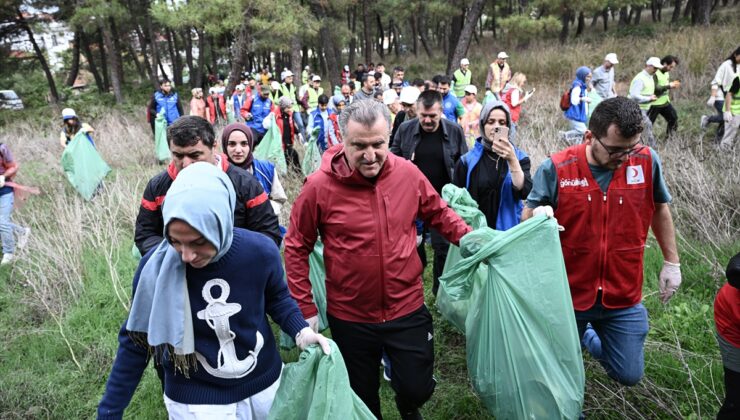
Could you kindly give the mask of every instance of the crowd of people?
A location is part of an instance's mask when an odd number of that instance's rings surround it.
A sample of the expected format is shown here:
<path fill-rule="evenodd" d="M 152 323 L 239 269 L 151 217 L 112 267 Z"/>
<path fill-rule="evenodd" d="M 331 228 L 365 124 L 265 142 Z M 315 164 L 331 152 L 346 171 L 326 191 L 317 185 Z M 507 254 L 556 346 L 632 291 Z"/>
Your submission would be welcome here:
<path fill-rule="evenodd" d="M 651 228 L 664 258 L 658 282 L 660 300 L 666 305 L 682 284 L 681 267 L 670 208 L 672 197 L 665 181 L 652 127 L 659 115 L 666 119 L 668 138 L 676 132 L 679 120 L 669 94 L 682 85 L 669 74 L 681 62 L 674 55 L 647 58 L 644 69 L 632 79 L 627 96 L 618 96 L 615 86 L 616 53 L 608 53 L 599 67 L 580 66 L 559 104 L 570 130 L 561 132 L 564 147 L 535 168 L 516 138 L 524 129 L 522 108 L 536 92 L 527 88 L 527 75 L 513 70 L 507 52 L 500 52 L 488 68 L 484 92 L 473 85 L 469 59 L 462 59 L 453 74 L 407 81 L 400 65 L 387 75 L 384 64 L 359 64 L 354 72 L 345 65 L 332 96 L 324 93 L 321 77 L 304 68 L 299 87 L 292 72 L 285 68 L 276 80 L 268 69 L 243 75 L 229 99 L 222 82 L 214 82 L 205 98 L 203 89 L 193 89 L 187 116 L 169 80 L 162 80 L 147 109 L 150 116 L 164 116 L 172 163 L 147 183 L 136 222 L 135 243 L 143 257 L 136 273 L 132 309 L 119 334 L 120 346 L 98 410 L 98 418 L 121 418 L 152 354 L 162 384 L 166 408 L 173 418 L 195 418 L 198 410 L 265 418 L 280 381 L 281 361 L 266 314 L 302 347 L 317 343 L 329 354 L 329 345 L 318 329 L 318 312 L 309 275 L 309 257 L 319 239 L 323 244 L 327 316 L 332 338 L 345 358 L 351 388 L 377 418 L 382 418 L 379 394 L 381 359 L 402 419 L 421 419 L 419 410 L 434 392 L 434 330 L 421 279 L 427 260 L 425 243 L 432 244 L 433 294 L 437 295 L 450 243 L 457 245 L 472 228 L 440 198 L 442 188 L 449 183 L 468 190 L 491 227 L 504 232 L 532 217 L 554 217 L 563 228 L 560 237 L 580 342 L 613 380 L 631 387 L 644 375 L 644 346 L 649 327 L 643 296 L 643 252 Z M 716 305 L 717 332 L 725 368 L 726 398 L 718 419 L 740 418 L 740 293 L 738 255 L 726 270 L 729 284 L 722 289 Z M 254 158 L 254 148 L 277 127 L 289 167 L 301 168 L 295 145 L 313 137 L 322 156 L 320 169 L 308 176 L 292 208 L 287 232 L 277 221 L 287 198 L 274 162 Z M 701 117 L 701 128 L 712 122 L 724 125 L 717 144 L 731 149 L 740 123 L 740 47 L 718 68 L 709 102 L 723 117 Z M 70 110 L 64 110 L 63 146 L 79 131 L 94 132 Z M 4 253 L 8 234 L 2 231 Z M 285 274 L 279 250 L 283 246 Z"/>

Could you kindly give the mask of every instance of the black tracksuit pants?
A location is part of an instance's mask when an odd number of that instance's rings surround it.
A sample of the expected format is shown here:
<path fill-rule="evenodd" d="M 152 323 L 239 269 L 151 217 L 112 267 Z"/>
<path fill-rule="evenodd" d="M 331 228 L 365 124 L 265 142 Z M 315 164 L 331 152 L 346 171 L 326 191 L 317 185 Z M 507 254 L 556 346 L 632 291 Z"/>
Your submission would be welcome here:
<path fill-rule="evenodd" d="M 724 368 L 725 400 L 717 416 L 717 420 L 721 420 L 740 419 L 740 372 L 736 372 L 725 367 Z"/>
<path fill-rule="evenodd" d="M 434 357 L 432 317 L 424 304 L 419 309 L 406 316 L 379 324 L 350 322 L 327 315 L 333 338 L 341 351 L 347 368 L 351 387 L 377 418 L 382 420 L 379 395 L 381 356 L 384 350 L 391 362 L 391 385 L 396 394 L 396 404 L 402 418 L 407 418 L 426 402 L 433 393 L 436 383 L 433 377 Z"/>
<path fill-rule="evenodd" d="M 668 103 L 663 106 L 654 106 L 649 109 L 648 114 L 649 119 L 653 124 L 657 119 L 658 115 L 662 115 L 667 123 L 667 136 L 670 136 L 676 132 L 678 125 L 678 118 L 677 113 L 675 109 L 669 101 Z"/>

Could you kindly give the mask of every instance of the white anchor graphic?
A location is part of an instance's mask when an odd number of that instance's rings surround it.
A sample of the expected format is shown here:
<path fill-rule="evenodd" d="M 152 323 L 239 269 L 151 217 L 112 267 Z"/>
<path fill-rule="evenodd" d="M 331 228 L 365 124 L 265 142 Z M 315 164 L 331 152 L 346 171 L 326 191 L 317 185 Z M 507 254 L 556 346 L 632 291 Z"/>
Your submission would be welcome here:
<path fill-rule="evenodd" d="M 228 318 L 241 311 L 241 305 L 237 303 L 227 303 L 226 300 L 230 293 L 230 287 L 224 279 L 212 279 L 205 284 L 202 291 L 202 296 L 208 304 L 206 308 L 197 313 L 198 318 L 206 321 L 215 332 L 220 344 L 217 359 L 218 367 L 212 368 L 204 357 L 196 351 L 197 359 L 210 375 L 221 378 L 230 379 L 242 378 L 252 372 L 257 364 L 257 357 L 264 344 L 264 339 L 260 332 L 256 331 L 256 343 L 253 351 L 249 351 L 249 355 L 243 360 L 237 359 L 234 343 L 235 333 L 231 331 Z M 222 290 L 219 298 L 214 298 L 211 291 L 216 285 Z"/>

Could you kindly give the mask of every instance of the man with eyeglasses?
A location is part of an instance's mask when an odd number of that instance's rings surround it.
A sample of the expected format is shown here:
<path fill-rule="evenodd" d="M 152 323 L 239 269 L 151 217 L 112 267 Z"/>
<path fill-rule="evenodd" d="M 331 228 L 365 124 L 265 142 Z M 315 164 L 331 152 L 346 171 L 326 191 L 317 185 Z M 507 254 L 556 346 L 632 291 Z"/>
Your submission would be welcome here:
<path fill-rule="evenodd" d="M 643 254 L 648 231 L 651 226 L 663 254 L 664 262 L 658 281 L 660 299 L 665 305 L 681 284 L 681 275 L 673 222 L 669 206 L 671 196 L 664 181 L 659 157 L 655 151 L 639 142 L 643 127 L 643 117 L 639 106 L 628 98 L 616 97 L 601 102 L 593 112 L 583 143 L 555 153 L 541 165 L 534 177 L 532 190 L 528 196 L 522 219 L 540 215 L 555 217 L 565 229 L 561 234 L 561 242 L 577 323 L 583 346 L 599 361 L 611 378 L 627 386 L 638 384 L 644 372 L 644 344 L 648 331 L 647 311 L 642 304 L 643 270 Z"/>

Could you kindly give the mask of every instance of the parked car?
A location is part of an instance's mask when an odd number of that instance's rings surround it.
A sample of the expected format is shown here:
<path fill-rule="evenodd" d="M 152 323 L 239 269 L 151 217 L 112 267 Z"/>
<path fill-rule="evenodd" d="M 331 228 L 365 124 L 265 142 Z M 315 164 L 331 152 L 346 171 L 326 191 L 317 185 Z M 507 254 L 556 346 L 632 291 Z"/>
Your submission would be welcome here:
<path fill-rule="evenodd" d="M 0 90 L 0 109 L 12 109 L 16 110 L 24 108 L 23 102 L 16 93 L 12 90 Z"/>

